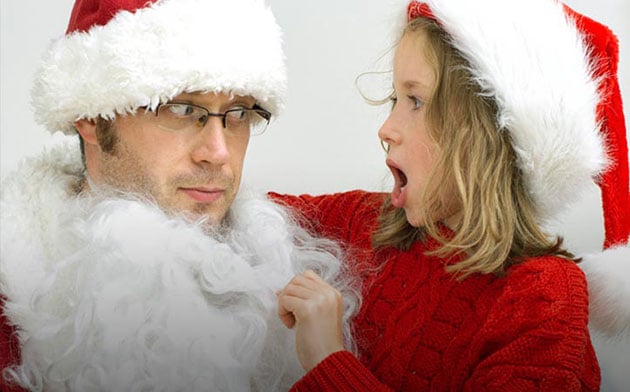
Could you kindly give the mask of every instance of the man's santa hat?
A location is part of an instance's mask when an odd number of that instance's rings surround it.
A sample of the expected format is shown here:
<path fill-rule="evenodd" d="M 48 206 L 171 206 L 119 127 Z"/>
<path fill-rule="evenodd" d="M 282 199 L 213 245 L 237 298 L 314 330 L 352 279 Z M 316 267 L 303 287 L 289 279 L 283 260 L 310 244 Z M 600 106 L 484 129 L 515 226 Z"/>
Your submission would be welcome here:
<path fill-rule="evenodd" d="M 604 252 L 585 256 L 580 265 L 588 279 L 590 302 L 590 327 L 598 357 L 602 366 L 603 388 L 625 388 L 630 382 L 627 353 L 630 348 L 630 200 L 627 136 L 617 75 L 618 57 L 618 40 L 609 28 L 553 0 L 508 1 L 504 0 L 427 0 L 422 2 L 412 1 L 407 8 L 407 21 L 421 16 L 433 19 L 447 32 L 452 43 L 470 63 L 473 77 L 485 95 L 493 97 L 499 109 L 497 123 L 500 130 L 509 133 L 530 191 L 538 207 L 538 217 L 541 223 L 549 222 L 570 205 L 595 180 L 601 189 L 605 231 Z M 584 222 L 584 227 L 591 227 L 591 222 Z"/>
<path fill-rule="evenodd" d="M 75 133 L 73 123 L 79 119 L 112 118 L 117 114 L 133 112 L 140 107 L 153 108 L 183 92 L 214 92 L 255 97 L 259 105 L 275 114 L 282 108 L 287 86 L 285 61 L 282 46 L 281 31 L 270 9 L 260 0 L 76 0 L 66 34 L 52 43 L 35 77 L 32 98 L 37 120 L 52 132 Z"/>

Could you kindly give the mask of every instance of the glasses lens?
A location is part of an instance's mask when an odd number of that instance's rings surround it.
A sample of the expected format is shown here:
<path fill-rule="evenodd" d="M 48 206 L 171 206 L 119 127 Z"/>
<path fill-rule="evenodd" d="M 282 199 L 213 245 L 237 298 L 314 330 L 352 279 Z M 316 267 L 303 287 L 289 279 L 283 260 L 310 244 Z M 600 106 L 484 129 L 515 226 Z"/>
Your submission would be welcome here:
<path fill-rule="evenodd" d="M 245 108 L 231 109 L 225 113 L 226 123 L 227 128 L 235 132 L 242 133 L 248 133 L 251 135 L 258 135 L 264 132 L 267 126 L 268 121 L 263 110 Z"/>
<path fill-rule="evenodd" d="M 177 131 L 193 127 L 197 123 L 203 125 L 208 115 L 207 111 L 199 107 L 188 104 L 180 103 L 168 103 L 160 106 L 158 110 L 157 117 L 159 122 L 159 126 L 165 129 Z"/>
<path fill-rule="evenodd" d="M 259 135 L 265 132 L 270 120 L 271 114 L 265 110 L 259 109 L 252 109 L 252 121 L 250 133 L 254 136 Z"/>
<path fill-rule="evenodd" d="M 245 134 L 249 133 L 250 128 L 252 121 L 252 115 L 248 108 L 235 108 L 229 110 L 225 112 L 225 116 L 226 128 L 236 133 L 241 134 Z"/>

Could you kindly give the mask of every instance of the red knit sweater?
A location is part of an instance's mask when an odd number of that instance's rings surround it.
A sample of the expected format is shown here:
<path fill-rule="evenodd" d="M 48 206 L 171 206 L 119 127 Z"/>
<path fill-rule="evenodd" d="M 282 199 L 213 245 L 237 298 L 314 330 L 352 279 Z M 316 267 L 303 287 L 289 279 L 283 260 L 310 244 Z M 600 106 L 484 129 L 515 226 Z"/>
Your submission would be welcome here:
<path fill-rule="evenodd" d="M 272 197 L 297 209 L 319 234 L 337 238 L 348 245 L 349 254 L 363 280 L 363 306 L 354 324 L 359 353 L 358 359 L 347 351 L 333 353 L 305 375 L 294 387 L 293 391 L 487 391 L 567 391 L 598 390 L 600 379 L 599 368 L 587 329 L 588 305 L 586 282 L 581 270 L 572 262 L 551 256 L 532 259 L 510 268 L 505 277 L 476 274 L 459 281 L 444 271 L 445 260 L 424 255 L 424 250 L 438 245 L 433 241 L 419 242 L 408 252 L 390 250 L 375 253 L 370 246 L 370 237 L 384 196 L 358 191 L 317 197 L 306 196 L 298 197 L 271 194 Z"/>
<path fill-rule="evenodd" d="M 357 192 L 318 197 L 272 196 L 300 210 L 314 231 L 347 242 L 349 255 L 364 283 L 362 309 L 355 320 L 356 338 L 359 348 L 359 359 L 345 350 L 331 355 L 294 385 L 293 391 L 423 391 L 427 390 L 564 391 L 597 390 L 599 385 L 599 369 L 587 330 L 587 294 L 584 275 L 573 263 L 554 257 L 537 258 L 510 268 L 505 278 L 476 274 L 459 282 L 443 271 L 444 260 L 423 255 L 423 251 L 436 243 L 418 244 L 409 252 L 388 251 L 375 253 L 370 246 L 370 234 L 375 225 L 382 195 Z M 19 360 L 19 345 L 12 328 L 0 316 L 0 369 Z M 0 378 L 0 391 L 17 390 L 9 388 Z"/>

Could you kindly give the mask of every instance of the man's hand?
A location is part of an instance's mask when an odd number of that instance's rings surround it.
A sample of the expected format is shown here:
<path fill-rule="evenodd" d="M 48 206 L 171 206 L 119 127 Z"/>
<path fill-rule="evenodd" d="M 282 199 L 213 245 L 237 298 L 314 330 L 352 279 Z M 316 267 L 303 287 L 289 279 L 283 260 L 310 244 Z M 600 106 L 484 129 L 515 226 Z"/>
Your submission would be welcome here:
<path fill-rule="evenodd" d="M 305 370 L 309 371 L 330 354 L 344 349 L 342 335 L 342 298 L 341 293 L 331 286 L 312 271 L 308 270 L 302 274 L 295 276 L 284 289 L 277 293 L 279 302 L 278 314 L 283 323 L 289 328 L 296 328 L 296 348 L 300 362 Z"/>

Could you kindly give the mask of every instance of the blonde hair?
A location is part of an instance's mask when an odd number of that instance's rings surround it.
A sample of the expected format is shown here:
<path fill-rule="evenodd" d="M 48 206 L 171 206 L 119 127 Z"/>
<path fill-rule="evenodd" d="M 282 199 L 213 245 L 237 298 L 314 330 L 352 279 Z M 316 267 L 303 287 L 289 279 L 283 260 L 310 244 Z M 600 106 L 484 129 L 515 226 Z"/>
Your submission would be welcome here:
<path fill-rule="evenodd" d="M 406 251 L 417 241 L 429 236 L 435 238 L 441 246 L 427 253 L 443 257 L 458 254 L 464 256 L 458 263 L 445 267 L 449 271 L 464 277 L 472 273 L 489 273 L 502 274 L 509 265 L 517 263 L 529 257 L 551 254 L 569 258 L 574 256 L 561 247 L 562 238 L 552 238 L 542 230 L 536 217 L 536 206 L 529 194 L 507 130 L 497 128 L 496 119 L 498 110 L 495 101 L 483 93 L 471 74 L 469 64 L 450 43 L 447 35 L 434 21 L 423 18 L 415 18 L 407 26 L 402 34 L 426 39 L 425 54 L 435 69 L 437 80 L 430 102 L 426 103 L 426 119 L 429 131 L 439 150 L 437 159 L 423 195 L 420 213 L 426 223 L 419 229 L 408 224 L 404 209 L 394 208 L 389 199 L 384 204 L 378 228 L 372 238 L 374 247 L 393 246 Z M 432 216 L 432 212 L 453 209 L 444 203 L 446 192 L 454 192 L 461 206 L 461 216 L 453 234 L 446 235 Z"/>

